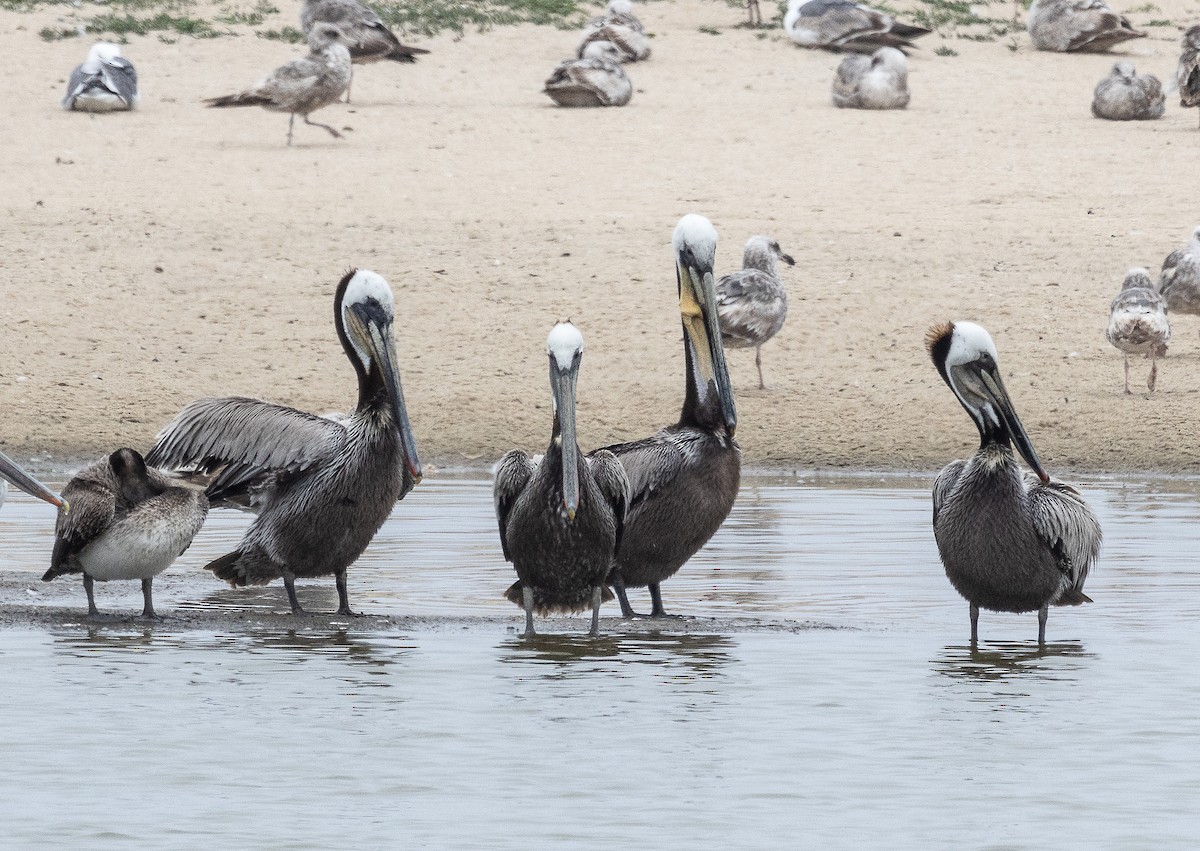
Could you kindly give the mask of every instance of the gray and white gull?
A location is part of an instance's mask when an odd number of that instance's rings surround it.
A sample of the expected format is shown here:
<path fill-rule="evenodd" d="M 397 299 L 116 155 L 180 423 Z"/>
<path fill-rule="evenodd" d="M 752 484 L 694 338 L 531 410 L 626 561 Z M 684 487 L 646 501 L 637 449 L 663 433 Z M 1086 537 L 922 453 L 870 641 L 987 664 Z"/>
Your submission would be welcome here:
<path fill-rule="evenodd" d="M 650 57 L 651 50 L 648 37 L 640 20 L 634 15 L 631 0 L 609 0 L 605 14 L 590 21 L 584 26 L 580 43 L 577 52 L 577 58 L 584 58 L 587 46 L 593 42 L 604 41 L 613 43 L 620 52 L 620 62 L 631 62 L 644 61 Z"/>
<path fill-rule="evenodd" d="M 1098 118 L 1120 121 L 1159 119 L 1165 112 L 1165 97 L 1160 81 L 1152 75 L 1138 75 L 1132 62 L 1123 60 L 1115 63 L 1110 74 L 1100 80 L 1095 89 L 1092 105 L 1093 115 Z"/>
<path fill-rule="evenodd" d="M 791 267 L 795 262 L 791 256 L 783 252 L 778 241 L 764 235 L 756 235 L 749 238 L 745 244 L 742 269 L 721 278 L 716 284 L 717 306 L 723 345 L 728 348 L 755 348 L 760 389 L 765 389 L 761 361 L 761 347 L 781 330 L 787 315 L 787 292 L 779 277 L 777 261 L 781 260 Z"/>
<path fill-rule="evenodd" d="M 414 64 L 418 55 L 429 54 L 428 50 L 403 44 L 373 9 L 358 0 L 305 0 L 300 17 L 302 31 L 308 35 L 316 23 L 329 23 L 338 26 L 349 39 L 348 47 L 353 64 L 368 64 L 384 60 Z M 346 101 L 350 102 L 350 83 L 346 90 Z"/>
<path fill-rule="evenodd" d="M 1103 52 L 1128 40 L 1146 37 L 1147 33 L 1135 30 L 1127 18 L 1119 14 L 1104 0 L 1034 0 L 1028 11 L 1027 29 L 1037 50 L 1060 52 Z"/>
<path fill-rule="evenodd" d="M 1154 392 L 1157 376 L 1157 358 L 1164 353 L 1171 334 L 1167 303 L 1155 286 L 1147 269 L 1138 267 L 1127 271 L 1120 291 L 1110 304 L 1110 317 L 1106 335 L 1109 342 L 1124 354 L 1125 394 L 1132 393 L 1129 386 L 1130 354 L 1142 354 L 1151 358 L 1151 369 L 1147 383 L 1148 390 Z"/>
<path fill-rule="evenodd" d="M 1200 315 L 1200 224 L 1192 230 L 1188 246 L 1172 252 L 1166 257 L 1162 265 L 1158 288 L 1165 299 L 1169 310 L 1174 313 Z"/>
<path fill-rule="evenodd" d="M 897 21 L 892 15 L 866 5 L 845 0 L 790 0 L 783 22 L 785 33 L 799 46 L 841 52 L 852 52 L 870 54 L 882 47 L 905 49 L 916 47 L 911 40 L 928 34 L 931 30 Z"/>
<path fill-rule="evenodd" d="M 836 107 L 875 110 L 904 109 L 911 99 L 907 83 L 908 65 L 906 56 L 898 49 L 884 46 L 870 56 L 856 55 L 849 56 L 842 60 L 837 69 L 832 85 L 832 101 Z"/>
<path fill-rule="evenodd" d="M 1176 74 L 1176 78 L 1182 108 L 1200 107 L 1200 24 L 1188 29 L 1182 38 L 1182 50 Z"/>
<path fill-rule="evenodd" d="M 86 61 L 72 70 L 62 104 L 64 110 L 97 113 L 132 110 L 139 100 L 137 75 L 133 65 L 122 56 L 118 45 L 107 42 L 98 42 L 90 48 Z"/>
<path fill-rule="evenodd" d="M 564 107 L 591 107 L 624 106 L 630 101 L 633 91 L 632 82 L 621 66 L 618 48 L 610 42 L 598 41 L 589 43 L 584 51 L 584 58 L 563 60 L 545 83 L 544 92 L 558 105 Z"/>

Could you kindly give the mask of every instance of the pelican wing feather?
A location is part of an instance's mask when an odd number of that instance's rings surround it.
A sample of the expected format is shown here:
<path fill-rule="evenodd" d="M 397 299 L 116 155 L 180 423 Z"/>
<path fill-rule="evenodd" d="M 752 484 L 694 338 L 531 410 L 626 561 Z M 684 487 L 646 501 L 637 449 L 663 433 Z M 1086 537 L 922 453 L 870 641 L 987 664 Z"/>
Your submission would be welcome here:
<path fill-rule="evenodd" d="M 616 535 L 614 551 L 619 553 L 625 520 L 630 500 L 630 484 L 624 468 L 616 456 L 609 450 L 599 449 L 587 458 L 588 467 L 600 490 L 612 509 L 616 525 Z"/>
<path fill-rule="evenodd" d="M 933 488 L 933 522 L 935 526 L 941 509 L 968 462 L 962 459 L 953 461 L 942 469 L 935 480 Z"/>
<path fill-rule="evenodd" d="M 1070 579 L 1070 589 L 1080 595 L 1090 569 L 1099 553 L 1102 541 L 1102 533 L 1099 521 L 1078 492 L 1069 485 L 1056 480 L 1044 485 L 1031 473 L 1025 476 L 1035 530 L 1060 560 L 1060 566 Z"/>
<path fill-rule="evenodd" d="M 669 484 L 685 466 L 687 459 L 686 448 L 676 438 L 685 433 L 660 432 L 646 439 L 607 447 L 606 450 L 616 456 L 623 467 L 629 483 L 629 499 L 626 510 L 630 513 L 642 503 L 652 499 L 657 491 Z M 604 450 L 597 450 L 593 456 Z"/>
<path fill-rule="evenodd" d="M 503 554 L 507 562 L 512 560 L 507 543 L 507 522 L 513 506 L 532 478 L 538 465 L 525 451 L 514 449 L 505 454 L 496 465 L 494 480 L 494 502 Z"/>

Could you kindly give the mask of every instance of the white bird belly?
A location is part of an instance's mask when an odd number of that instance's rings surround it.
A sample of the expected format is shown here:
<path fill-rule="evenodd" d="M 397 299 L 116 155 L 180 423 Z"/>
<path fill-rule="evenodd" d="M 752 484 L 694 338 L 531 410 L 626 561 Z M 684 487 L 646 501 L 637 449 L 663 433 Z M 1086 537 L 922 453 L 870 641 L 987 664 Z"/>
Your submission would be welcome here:
<path fill-rule="evenodd" d="M 111 92 L 94 90 L 83 93 L 76 97 L 72 109 L 78 111 L 97 113 L 102 113 L 127 110 L 131 108 L 117 95 Z"/>
<path fill-rule="evenodd" d="M 78 553 L 78 562 L 87 574 L 99 581 L 143 579 L 153 577 L 164 571 L 178 556 L 188 543 L 188 539 L 182 535 L 160 528 L 135 528 L 133 524 L 118 523 Z"/>

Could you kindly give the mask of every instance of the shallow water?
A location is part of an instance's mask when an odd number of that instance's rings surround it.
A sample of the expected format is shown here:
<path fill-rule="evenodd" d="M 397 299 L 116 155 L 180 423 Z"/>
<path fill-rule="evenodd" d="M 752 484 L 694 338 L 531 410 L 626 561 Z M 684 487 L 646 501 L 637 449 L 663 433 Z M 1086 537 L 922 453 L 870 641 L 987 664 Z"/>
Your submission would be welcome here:
<path fill-rule="evenodd" d="M 396 629 L 374 629 L 369 622 L 218 631 L 127 623 L 98 627 L 75 623 L 0 630 L 0 845 L 44 847 L 85 844 L 151 848 L 230 847 L 630 847 L 1147 848 L 1196 847 L 1200 711 L 1191 664 L 1198 651 L 1200 486 L 1188 480 L 1082 482 L 1106 529 L 1105 552 L 1087 587 L 1095 605 L 1051 611 L 1046 651 L 1036 648 L 1036 615 L 982 614 L 980 650 L 967 647 L 967 608 L 942 575 L 929 525 L 928 481 L 902 478 L 747 478 L 732 518 L 708 547 L 663 588 L 668 609 L 717 619 L 713 634 L 635 633 L 610 620 L 606 637 L 588 641 L 583 617 L 554 624 L 555 634 L 519 640 L 520 611 L 499 597 L 513 576 L 499 553 L 487 482 L 429 480 L 407 498 L 350 575 L 352 603 L 368 613 L 421 616 Z M 231 592 L 196 568 L 234 544 L 248 517 L 220 511 L 169 575 L 181 579 L 158 592 L 159 611 L 285 608 L 282 587 Z M 23 570 L 30 579 L 6 605 L 82 608 L 83 591 L 69 579 L 41 586 L 53 519 L 39 503 L 18 496 L 0 511 L 0 574 Z M 101 609 L 134 611 L 141 603 L 134 583 L 97 585 Z M 331 580 L 305 583 L 302 600 L 315 607 L 336 605 Z"/>

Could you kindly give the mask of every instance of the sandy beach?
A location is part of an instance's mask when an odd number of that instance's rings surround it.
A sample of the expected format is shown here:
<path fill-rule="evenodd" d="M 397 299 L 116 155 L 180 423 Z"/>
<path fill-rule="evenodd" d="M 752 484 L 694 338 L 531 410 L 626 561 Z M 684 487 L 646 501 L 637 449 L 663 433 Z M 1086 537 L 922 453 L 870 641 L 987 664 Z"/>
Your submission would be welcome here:
<path fill-rule="evenodd" d="M 624 110 L 555 109 L 539 89 L 553 66 L 575 49 L 575 33 L 531 25 L 419 41 L 432 52 L 415 65 L 358 68 L 353 101 L 313 116 L 346 131 L 344 141 L 300 125 L 295 147 L 285 148 L 286 116 L 256 110 L 209 110 L 200 100 L 244 87 L 304 49 L 252 37 L 134 41 L 125 48 L 143 80 L 138 112 L 92 118 L 58 108 L 67 75 L 92 39 L 46 43 L 36 33 L 67 12 L 0 13 L 9 89 L 0 139 L 6 165 L 0 231 L 6 261 L 0 279 L 0 447 L 21 460 L 91 456 L 127 444 L 144 450 L 181 405 L 202 395 L 251 395 L 322 413 L 354 405 L 354 375 L 331 328 L 333 287 L 347 266 L 372 268 L 390 280 L 397 299 L 397 346 L 409 408 L 423 458 L 435 466 L 483 466 L 513 446 L 538 449 L 551 429 L 543 340 L 554 321 L 570 316 L 587 339 L 578 397 L 579 435 L 585 448 L 642 436 L 675 419 L 683 392 L 683 364 L 669 235 L 681 213 L 710 216 L 721 235 L 717 272 L 736 270 L 748 235 L 769 233 L 798 261 L 783 273 L 791 297 L 788 323 L 763 354 L 768 390 L 758 390 L 751 350 L 730 352 L 745 463 L 755 467 L 932 469 L 975 449 L 976 433 L 922 348 L 926 328 L 946 318 L 973 319 L 993 332 L 1009 392 L 1049 470 L 1200 472 L 1200 443 L 1190 438 L 1200 405 L 1200 319 L 1181 316 L 1155 393 L 1123 394 L 1121 355 L 1104 340 L 1109 304 L 1129 266 L 1157 268 L 1200 219 L 1196 201 L 1197 116 L 1170 97 L 1162 121 L 1121 124 L 1091 117 L 1091 91 L 1116 57 L 1033 52 L 1025 32 L 988 43 L 931 35 L 911 59 L 909 110 L 885 114 L 836 110 L 828 98 L 837 56 L 795 48 L 780 32 L 734 29 L 745 13 L 720 3 L 673 0 L 640 9 L 653 38 L 653 59 L 629 67 L 636 95 Z M 1133 20 L 1172 19 L 1120 53 L 1166 82 L 1174 73 L 1181 28 L 1200 19 L 1196 0 L 1169 0 Z M 281 17 L 293 25 L 300 3 L 285 2 Z M 1143 388 L 1148 365 L 1138 362 L 1133 381 Z"/>

